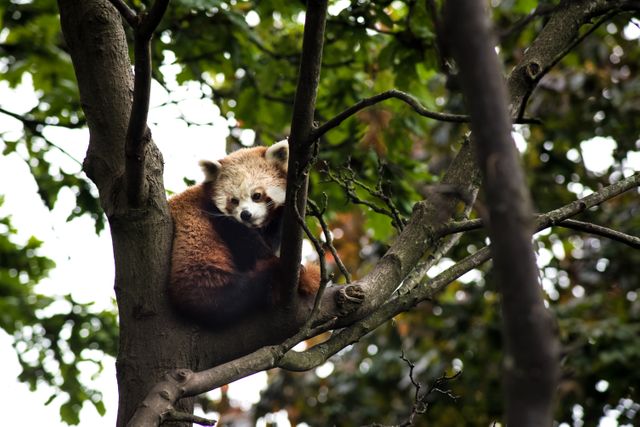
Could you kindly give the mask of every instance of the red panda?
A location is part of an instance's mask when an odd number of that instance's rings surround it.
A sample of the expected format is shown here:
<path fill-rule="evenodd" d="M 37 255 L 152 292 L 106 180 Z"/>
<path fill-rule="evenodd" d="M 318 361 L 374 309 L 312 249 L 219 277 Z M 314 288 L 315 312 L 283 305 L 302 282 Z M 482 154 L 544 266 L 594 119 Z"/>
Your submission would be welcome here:
<path fill-rule="evenodd" d="M 204 182 L 191 187 L 168 200 L 174 223 L 174 235 L 169 290 L 170 300 L 181 314 L 211 328 L 218 328 L 245 317 L 274 303 L 280 283 L 281 269 L 278 253 L 280 241 L 282 212 L 285 199 L 288 152 L 288 141 L 281 141 L 268 148 L 264 147 L 247 148 L 236 151 L 219 161 L 200 161 L 205 177 Z M 320 276 L 318 266 L 300 267 L 299 291 L 306 295 L 315 294 L 319 286 Z"/>

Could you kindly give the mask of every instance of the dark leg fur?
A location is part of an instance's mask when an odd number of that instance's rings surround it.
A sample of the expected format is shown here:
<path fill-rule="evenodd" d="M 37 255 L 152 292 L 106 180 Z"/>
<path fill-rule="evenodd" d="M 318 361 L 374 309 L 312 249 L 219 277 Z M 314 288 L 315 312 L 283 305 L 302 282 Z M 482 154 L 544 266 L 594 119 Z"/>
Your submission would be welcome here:
<path fill-rule="evenodd" d="M 179 312 L 184 316 L 194 320 L 212 329 L 216 329 L 246 317 L 253 312 L 261 310 L 271 305 L 273 298 L 272 286 L 279 275 L 277 259 L 261 262 L 260 268 L 253 272 L 230 273 L 216 269 L 210 269 L 199 277 L 186 282 L 173 283 L 171 287 L 171 298 Z"/>

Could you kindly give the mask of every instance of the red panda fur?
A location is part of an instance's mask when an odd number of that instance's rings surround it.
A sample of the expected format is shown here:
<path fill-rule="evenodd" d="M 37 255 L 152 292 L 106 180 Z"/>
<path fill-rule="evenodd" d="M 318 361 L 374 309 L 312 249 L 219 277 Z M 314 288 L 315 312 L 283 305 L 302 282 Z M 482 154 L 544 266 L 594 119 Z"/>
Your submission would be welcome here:
<path fill-rule="evenodd" d="M 266 208 L 254 203 L 259 213 L 266 209 L 267 215 L 259 226 L 248 226 L 232 215 L 233 203 L 228 201 L 224 196 L 238 191 L 247 181 L 252 185 L 264 182 L 264 188 L 285 192 L 286 183 L 286 164 L 288 157 L 286 142 L 279 145 L 287 154 L 280 153 L 277 159 L 266 160 L 269 154 L 265 147 L 238 150 L 218 162 L 201 163 L 208 178 L 204 182 L 191 187 L 168 200 L 174 223 L 174 236 L 169 291 L 170 300 L 181 314 L 211 328 L 217 328 L 249 316 L 253 312 L 264 309 L 275 303 L 282 276 L 280 261 L 276 254 L 279 246 L 282 206 L 269 198 L 266 190 L 261 195 Z M 300 294 L 311 295 L 316 293 L 320 282 L 319 268 L 315 265 L 301 266 L 299 287 Z"/>

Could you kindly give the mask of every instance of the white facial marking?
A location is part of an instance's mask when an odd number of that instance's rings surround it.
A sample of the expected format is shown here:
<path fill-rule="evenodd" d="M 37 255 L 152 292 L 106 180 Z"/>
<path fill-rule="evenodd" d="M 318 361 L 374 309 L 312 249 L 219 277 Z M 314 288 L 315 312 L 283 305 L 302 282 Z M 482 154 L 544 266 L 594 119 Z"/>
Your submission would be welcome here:
<path fill-rule="evenodd" d="M 283 205 L 285 201 L 286 191 L 285 189 L 278 187 L 273 186 L 275 187 L 269 187 L 266 189 L 266 193 L 269 198 L 278 206 Z"/>

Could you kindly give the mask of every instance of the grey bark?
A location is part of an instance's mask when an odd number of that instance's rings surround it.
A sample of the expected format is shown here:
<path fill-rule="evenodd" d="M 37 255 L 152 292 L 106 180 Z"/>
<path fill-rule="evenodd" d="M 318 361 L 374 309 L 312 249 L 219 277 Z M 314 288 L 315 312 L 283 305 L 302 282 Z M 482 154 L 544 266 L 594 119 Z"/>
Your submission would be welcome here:
<path fill-rule="evenodd" d="M 503 362 L 506 405 L 506 421 L 508 425 L 537 427 L 552 426 L 555 391 L 559 368 L 558 352 L 559 346 L 551 314 L 545 307 L 532 243 L 533 217 L 530 197 L 514 143 L 511 136 L 511 126 L 505 86 L 484 8 L 486 3 L 475 0 L 461 0 L 447 3 L 445 25 L 454 55 L 460 70 L 460 77 L 467 107 L 471 115 L 471 128 L 478 161 L 485 186 L 488 208 L 485 221 L 488 225 L 492 253 L 501 295 L 503 334 L 506 345 Z"/>

